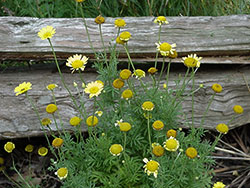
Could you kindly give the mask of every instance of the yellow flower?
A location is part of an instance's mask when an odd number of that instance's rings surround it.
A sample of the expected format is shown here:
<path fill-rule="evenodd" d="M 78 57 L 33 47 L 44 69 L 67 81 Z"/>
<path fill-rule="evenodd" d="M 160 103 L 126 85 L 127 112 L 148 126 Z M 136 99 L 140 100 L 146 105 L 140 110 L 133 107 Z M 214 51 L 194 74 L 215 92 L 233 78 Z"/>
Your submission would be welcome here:
<path fill-rule="evenodd" d="M 164 126 L 164 123 L 162 121 L 158 120 L 156 120 L 153 124 L 153 126 L 152 124 L 153 129 L 158 130 L 162 130 Z"/>
<path fill-rule="evenodd" d="M 66 178 L 68 174 L 68 169 L 64 167 L 60 168 L 59 168 L 55 174 L 56 176 L 57 174 L 57 177 L 61 180 Z"/>
<path fill-rule="evenodd" d="M 120 28 L 121 27 L 125 27 L 126 25 L 126 23 L 123 19 L 119 18 L 117 19 L 116 19 L 114 23 L 116 25 L 114 26 Z"/>
<path fill-rule="evenodd" d="M 38 36 L 43 40 L 48 39 L 53 37 L 53 36 L 56 32 L 56 30 L 51 26 L 47 26 L 43 28 L 38 32 Z"/>
<path fill-rule="evenodd" d="M 136 69 L 134 73 L 133 72 L 133 76 L 134 76 L 139 79 L 143 77 L 145 77 L 145 72 L 144 71 L 140 69 Z"/>
<path fill-rule="evenodd" d="M 89 97 L 90 98 L 94 97 L 94 96 L 96 97 L 100 95 L 102 90 L 103 90 L 103 85 L 100 83 L 96 81 L 94 82 L 88 83 L 85 89 L 84 88 L 85 93 L 90 94 Z"/>
<path fill-rule="evenodd" d="M 169 54 L 174 54 L 175 49 L 172 48 L 176 47 L 176 44 L 174 44 L 170 45 L 170 44 L 166 42 L 162 43 L 158 42 L 160 43 L 156 43 L 157 47 L 157 49 L 161 54 L 163 56 L 169 56 Z"/>
<path fill-rule="evenodd" d="M 118 78 L 114 80 L 113 83 L 113 87 L 117 88 L 118 89 L 122 88 L 124 85 L 124 81 L 122 79 Z"/>
<path fill-rule="evenodd" d="M 57 86 L 58 88 L 58 85 L 54 84 L 49 84 L 46 88 L 49 90 L 53 91 Z"/>
<path fill-rule="evenodd" d="M 95 116 L 89 116 L 86 120 L 86 124 L 89 126 L 96 126 L 98 122 L 98 118 Z"/>
<path fill-rule="evenodd" d="M 165 151 L 163 147 L 160 145 L 155 145 L 157 146 L 153 146 L 153 148 L 152 152 L 155 156 L 159 157 L 163 156 Z"/>
<path fill-rule="evenodd" d="M 176 151 L 179 147 L 179 141 L 174 138 L 175 137 L 170 137 L 170 138 L 166 140 L 163 144 L 164 144 L 164 148 L 169 151 Z"/>
<path fill-rule="evenodd" d="M 56 148 L 57 148 L 61 147 L 64 141 L 63 139 L 59 138 L 55 138 L 52 142 L 52 146 Z"/>
<path fill-rule="evenodd" d="M 168 57 L 172 59 L 173 59 L 177 58 L 178 54 L 176 50 L 175 51 L 174 49 L 173 54 L 169 53 Z"/>
<path fill-rule="evenodd" d="M 169 130 L 168 130 L 166 134 L 168 138 L 173 137 L 175 138 L 177 134 L 177 132 L 175 130 L 171 129 Z"/>
<path fill-rule="evenodd" d="M 123 69 L 120 73 L 120 78 L 124 80 L 128 80 L 130 77 L 132 73 L 131 72 L 129 69 Z"/>
<path fill-rule="evenodd" d="M 221 182 L 216 182 L 213 186 L 213 188 L 224 188 L 226 186 Z"/>
<path fill-rule="evenodd" d="M 25 151 L 29 153 L 30 153 L 34 150 L 34 146 L 30 144 L 29 144 L 25 147 Z"/>
<path fill-rule="evenodd" d="M 95 18 L 95 23 L 98 24 L 103 24 L 105 22 L 105 18 L 100 15 Z"/>
<path fill-rule="evenodd" d="M 79 125 L 82 119 L 76 116 L 71 118 L 69 123 L 71 124 L 69 125 L 75 126 Z"/>
<path fill-rule="evenodd" d="M 119 35 L 119 39 L 124 42 L 127 42 L 131 37 L 131 36 L 130 32 L 125 31 L 123 32 Z"/>
<path fill-rule="evenodd" d="M 148 69 L 148 73 L 152 75 L 154 75 L 158 70 L 154 67 L 152 67 Z"/>
<path fill-rule="evenodd" d="M 4 150 L 9 153 L 11 153 L 15 148 L 15 144 L 12 142 L 7 142 L 4 146 Z"/>
<path fill-rule="evenodd" d="M 41 122 L 43 126 L 47 126 L 51 124 L 53 122 L 48 118 L 43 118 L 41 121 Z"/>
<path fill-rule="evenodd" d="M 51 114 L 55 113 L 56 110 L 57 112 L 57 106 L 54 104 L 49 104 L 48 106 L 47 104 L 46 111 L 47 113 Z"/>
<path fill-rule="evenodd" d="M 41 156 L 46 156 L 48 152 L 48 149 L 45 147 L 40 147 L 38 150 L 38 154 Z"/>
<path fill-rule="evenodd" d="M 5 166 L 0 166 L 0 172 L 4 171 L 6 168 Z"/>
<path fill-rule="evenodd" d="M 131 128 L 131 124 L 127 122 L 121 122 L 119 123 L 120 131 L 125 132 L 129 131 Z"/>
<path fill-rule="evenodd" d="M 166 19 L 166 17 L 162 16 L 158 16 L 154 21 L 154 23 L 158 23 L 160 25 L 164 24 L 168 24 L 169 23 Z"/>
<path fill-rule="evenodd" d="M 237 105 L 236 104 L 233 108 L 234 112 L 238 114 L 242 114 L 244 110 L 242 107 L 243 106 Z"/>
<path fill-rule="evenodd" d="M 197 150 L 193 147 L 189 147 L 190 148 L 187 148 L 185 153 L 187 154 L 185 155 L 192 159 L 196 157 L 197 155 Z"/>
<path fill-rule="evenodd" d="M 84 2 L 86 0 L 76 0 L 76 2 Z"/>
<path fill-rule="evenodd" d="M 216 128 L 218 132 L 225 134 L 227 134 L 227 133 L 229 130 L 228 126 L 226 124 L 222 123 L 221 123 L 217 125 Z"/>
<path fill-rule="evenodd" d="M 164 90 L 165 89 L 167 88 L 167 84 L 165 82 L 163 85 Z"/>
<path fill-rule="evenodd" d="M 188 55 L 188 57 L 184 57 L 182 58 L 182 62 L 183 62 L 185 66 L 190 67 L 198 67 L 196 68 L 200 67 L 200 61 L 202 58 L 203 57 L 199 57 L 195 54 L 190 54 L 192 55 Z"/>
<path fill-rule="evenodd" d="M 119 36 L 116 38 L 116 43 L 119 44 L 124 45 L 125 43 L 125 41 L 122 41 Z"/>
<path fill-rule="evenodd" d="M 127 100 L 133 97 L 133 92 L 129 89 L 127 89 L 123 91 L 122 94 L 122 98 L 126 99 Z"/>
<path fill-rule="evenodd" d="M 222 92 L 223 89 L 221 85 L 217 83 L 216 83 L 212 85 L 212 89 L 215 93 L 219 93 Z"/>
<path fill-rule="evenodd" d="M 76 71 L 80 69 L 82 71 L 84 71 L 85 67 L 86 63 L 87 65 L 88 58 L 85 56 L 80 55 L 76 54 L 76 55 L 69 57 L 67 60 L 66 66 L 71 67 L 70 70 L 72 70 L 72 74 L 76 69 Z"/>
<path fill-rule="evenodd" d="M 152 111 L 154 108 L 154 104 L 150 101 L 145 101 L 142 105 L 142 109 L 146 111 Z"/>
<path fill-rule="evenodd" d="M 114 144 L 110 146 L 112 147 L 109 148 L 110 153 L 114 156 L 119 156 L 123 150 L 123 149 L 122 145 L 118 144 Z"/>
<path fill-rule="evenodd" d="M 20 85 L 16 87 L 14 91 L 16 94 L 17 97 L 19 94 L 22 94 L 26 92 L 31 89 L 33 88 L 31 88 L 32 84 L 29 82 L 25 83 L 27 82 L 23 82 L 22 84 L 18 84 Z"/>
<path fill-rule="evenodd" d="M 96 111 L 95 114 L 97 114 L 100 118 L 103 114 L 103 111 Z"/>
<path fill-rule="evenodd" d="M 3 165 L 4 163 L 4 158 L 2 157 L 0 157 L 0 165 Z"/>
<path fill-rule="evenodd" d="M 143 166 L 145 173 L 147 173 L 149 176 L 152 172 L 153 173 L 155 178 L 157 178 L 159 166 L 160 166 L 158 162 L 153 160 L 148 161 L 148 160 L 149 159 L 145 158 L 143 159 L 144 163 L 147 163 Z"/>

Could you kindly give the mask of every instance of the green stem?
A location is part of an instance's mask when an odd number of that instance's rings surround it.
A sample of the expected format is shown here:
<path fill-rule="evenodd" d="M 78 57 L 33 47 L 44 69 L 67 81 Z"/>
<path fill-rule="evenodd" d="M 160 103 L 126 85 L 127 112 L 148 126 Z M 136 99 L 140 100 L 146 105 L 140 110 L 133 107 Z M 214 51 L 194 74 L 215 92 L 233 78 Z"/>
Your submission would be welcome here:
<path fill-rule="evenodd" d="M 157 66 L 159 53 L 158 49 L 156 53 L 155 64 L 155 69 Z M 161 30 L 161 26 L 160 24 L 158 35 L 158 43 L 160 43 L 160 38 Z"/>
<path fill-rule="evenodd" d="M 125 156 L 126 144 L 126 132 L 124 132 L 124 145 L 123 143 L 124 150 L 124 154 Z"/>
<path fill-rule="evenodd" d="M 54 114 L 52 114 L 53 119 L 55 123 L 55 125 L 60 136 L 61 136 L 61 132 L 59 128 Z"/>
<path fill-rule="evenodd" d="M 26 184 L 28 188 L 32 188 L 27 182 L 16 168 L 15 165 L 14 159 L 12 155 L 11 154 L 13 166 L 14 171 L 17 173 L 20 178 L 21 178 L 22 182 Z"/>
<path fill-rule="evenodd" d="M 108 68 L 107 59 L 107 54 L 104 42 L 102 33 L 101 24 L 99 24 L 99 30 L 102 44 L 104 52 L 105 58 L 105 63 Z"/>
<path fill-rule="evenodd" d="M 194 127 L 194 91 L 193 93 L 194 89 L 195 83 L 195 78 L 193 75 L 192 82 L 192 91 L 191 89 L 192 93 L 192 130 Z M 193 74 L 194 70 L 192 67 L 192 72 Z"/>
<path fill-rule="evenodd" d="M 24 188 L 16 182 L 11 178 L 10 178 L 6 172 L 5 171 L 4 169 L 2 172 L 7 179 L 14 184 L 16 185 L 14 186 L 17 186 L 19 188 Z"/>
<path fill-rule="evenodd" d="M 127 46 L 127 44 L 125 44 L 123 45 L 127 55 L 128 56 L 129 64 L 132 64 L 130 65 L 132 66 L 134 73 L 136 69 L 135 68 L 132 61 L 130 56 L 129 53 Z"/>
<path fill-rule="evenodd" d="M 86 84 L 86 82 L 85 82 L 83 77 L 81 73 L 81 72 L 80 68 L 78 71 L 82 84 L 83 82 L 85 86 Z"/>
<path fill-rule="evenodd" d="M 83 10 L 82 4 L 80 4 L 81 6 L 80 10 L 81 12 L 84 24 L 88 39 L 89 43 L 91 48 L 94 53 L 95 57 L 97 57 L 97 55 L 94 48 L 91 40 L 90 37 L 88 30 L 87 24 L 85 18 Z"/>
<path fill-rule="evenodd" d="M 147 121 L 148 133 L 149 146 L 149 150 L 151 153 L 152 148 L 152 144 L 151 137 L 150 128 L 149 119 L 151 118 L 147 118 Z M 147 117 L 149 117 L 149 111 L 147 111 Z"/>
<path fill-rule="evenodd" d="M 158 80 L 156 88 L 154 92 L 154 94 L 155 94 L 159 87 L 161 78 L 162 76 L 165 64 L 165 55 L 163 58 L 163 61 L 161 70 Z"/>
<path fill-rule="evenodd" d="M 169 75 L 171 62 L 171 60 L 170 58 L 168 65 L 167 72 L 166 79 L 167 91 L 169 87 L 168 88 Z"/>
<path fill-rule="evenodd" d="M 48 39 L 50 46 L 52 50 L 52 51 L 55 61 L 57 67 L 61 80 L 64 87 L 68 92 L 75 106 L 80 113 L 83 118 L 84 116 L 82 110 L 79 108 L 74 97 L 73 96 L 71 92 L 67 86 L 65 82 L 64 78 L 60 69 L 57 59 L 53 46 L 50 40 L 51 39 Z"/>

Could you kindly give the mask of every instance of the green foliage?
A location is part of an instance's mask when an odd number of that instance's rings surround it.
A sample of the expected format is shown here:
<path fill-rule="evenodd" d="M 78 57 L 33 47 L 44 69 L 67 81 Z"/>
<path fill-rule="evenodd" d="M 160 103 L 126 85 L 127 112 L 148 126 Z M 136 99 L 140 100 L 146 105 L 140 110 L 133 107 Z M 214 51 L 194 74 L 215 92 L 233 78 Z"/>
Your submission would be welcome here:
<path fill-rule="evenodd" d="M 160 15 L 169 16 L 177 16 L 181 15 L 186 16 L 217 16 L 235 14 L 249 14 L 250 6 L 250 2 L 247 0 L 212 0 L 208 1 L 204 0 L 151 0 L 147 1 L 131 0 L 110 1 L 96 0 L 86 0 L 83 4 L 85 16 L 88 17 L 95 17 L 100 14 L 104 16 L 111 17 L 138 16 L 149 16 L 151 15 L 156 16 Z M 77 17 L 81 15 L 79 4 L 75 2 L 75 0 L 16 0 L 11 1 L 4 0 L 0 1 L 0 6 L 4 10 L 0 12 L 0 16 L 5 16 L 9 15 L 16 16 L 27 16 L 45 18 L 55 17 L 58 18 L 66 17 L 70 18 Z"/>

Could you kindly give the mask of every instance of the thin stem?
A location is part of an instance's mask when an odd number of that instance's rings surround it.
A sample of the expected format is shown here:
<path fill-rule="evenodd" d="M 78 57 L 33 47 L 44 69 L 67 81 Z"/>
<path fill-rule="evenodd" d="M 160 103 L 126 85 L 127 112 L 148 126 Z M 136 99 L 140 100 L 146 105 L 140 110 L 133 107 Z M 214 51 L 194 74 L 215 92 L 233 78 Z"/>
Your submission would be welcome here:
<path fill-rule="evenodd" d="M 52 51 L 55 61 L 57 67 L 61 80 L 64 87 L 68 92 L 75 106 L 80 113 L 83 118 L 84 116 L 82 110 L 79 108 L 74 97 L 73 96 L 71 92 L 67 86 L 64 79 L 58 63 L 56 55 L 52 44 L 50 40 L 51 39 L 48 39 L 50 46 L 52 50 Z"/>
<path fill-rule="evenodd" d="M 132 67 L 134 72 L 135 72 L 135 68 L 132 61 L 130 56 L 129 53 L 127 46 L 127 44 L 125 44 L 123 45 L 125 50 L 128 57 L 129 63 L 130 63 Z"/>
<path fill-rule="evenodd" d="M 85 86 L 86 84 L 86 82 L 85 82 L 83 77 L 81 73 L 81 72 L 80 68 L 78 71 L 82 84 L 83 82 Z"/>
<path fill-rule="evenodd" d="M 194 89 L 195 83 L 195 78 L 193 75 L 192 84 L 192 91 L 191 89 L 192 93 L 192 130 L 194 127 L 194 91 L 193 93 Z M 192 72 L 193 74 L 194 70 L 192 67 Z"/>
<path fill-rule="evenodd" d="M 168 88 L 169 75 L 171 62 L 171 60 L 170 58 L 168 65 L 167 72 L 166 79 L 167 91 L 169 87 Z"/>
<path fill-rule="evenodd" d="M 158 49 L 156 53 L 155 64 L 155 69 L 157 67 L 158 57 L 159 53 Z M 162 26 L 160 24 L 158 35 L 158 43 L 160 43 L 160 39 L 161 29 Z"/>
<path fill-rule="evenodd" d="M 22 188 L 22 186 L 20 185 L 11 178 L 10 178 L 6 172 L 5 171 L 4 169 L 2 172 L 5 176 L 5 178 L 6 176 L 8 180 L 14 184 L 15 184 L 15 186 L 19 187 L 17 188 Z"/>
<path fill-rule="evenodd" d="M 99 28 L 100 36 L 103 48 L 105 57 L 105 62 L 108 67 L 107 62 L 107 55 L 105 46 L 102 33 L 101 24 L 99 24 Z"/>
<path fill-rule="evenodd" d="M 123 145 L 124 149 L 124 153 L 125 155 L 126 145 L 126 132 L 124 132 L 124 144 Z"/>
<path fill-rule="evenodd" d="M 149 118 L 150 120 L 149 115 L 149 111 L 147 111 L 147 118 L 148 116 L 147 120 L 148 134 L 149 146 L 150 152 L 152 149 L 152 145 L 151 136 L 150 129 Z"/>
<path fill-rule="evenodd" d="M 84 24 L 88 39 L 89 43 L 91 48 L 94 53 L 95 57 L 97 57 L 97 55 L 94 48 L 91 40 L 90 37 L 88 30 L 88 29 L 85 18 L 83 10 L 82 4 L 80 4 L 81 6 L 80 10 L 81 12 Z"/>

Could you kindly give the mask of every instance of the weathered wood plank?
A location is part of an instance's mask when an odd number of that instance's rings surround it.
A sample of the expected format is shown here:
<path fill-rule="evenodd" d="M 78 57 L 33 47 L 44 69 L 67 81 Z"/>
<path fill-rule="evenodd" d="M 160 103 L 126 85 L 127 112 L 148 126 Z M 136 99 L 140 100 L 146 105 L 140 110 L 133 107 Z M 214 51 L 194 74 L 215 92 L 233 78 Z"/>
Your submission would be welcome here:
<path fill-rule="evenodd" d="M 27 71 L 7 73 L 0 74 L 0 104 L 0 123 L 1 127 L 0 132 L 0 138 L 26 137 L 31 136 L 42 135 L 43 133 L 36 116 L 25 96 L 20 96 L 16 97 L 14 93 L 14 88 L 19 84 L 25 81 L 30 81 L 33 85 L 32 90 L 29 91 L 29 95 L 33 98 L 34 102 L 38 104 L 39 111 L 42 117 L 49 117 L 45 111 L 46 105 L 52 102 L 52 98 L 49 91 L 44 87 L 52 82 L 58 84 L 60 87 L 56 89 L 57 103 L 59 107 L 59 111 L 62 116 L 65 129 L 70 129 L 69 119 L 77 113 L 73 106 L 70 98 L 66 90 L 61 85 L 60 76 L 56 73 L 52 73 L 51 70 L 39 70 Z M 196 76 L 196 87 L 199 87 L 199 84 L 204 84 L 204 88 L 199 90 L 195 95 L 194 114 L 195 126 L 199 126 L 202 115 L 207 106 L 209 99 L 212 94 L 211 85 L 214 83 L 220 83 L 223 87 L 223 92 L 216 95 L 205 121 L 204 127 L 210 129 L 214 129 L 218 123 L 227 123 L 234 114 L 232 109 L 235 104 L 243 105 L 244 113 L 240 115 L 229 125 L 230 129 L 249 123 L 250 123 L 250 93 L 244 80 L 243 75 L 249 84 L 250 82 L 250 67 L 246 66 L 238 69 L 223 69 L 223 75 L 220 70 L 206 69 L 201 67 Z M 191 120 L 191 97 L 187 97 L 183 104 L 183 111 L 187 116 L 189 123 Z M 75 74 L 64 73 L 65 79 L 68 85 L 71 85 L 72 91 L 75 91 L 72 85 L 73 81 L 80 81 L 78 76 Z M 184 71 L 176 70 L 173 68 L 170 74 L 170 87 L 175 87 L 174 81 L 180 73 L 184 75 Z M 96 79 L 97 73 L 84 73 L 87 82 Z M 91 109 L 92 102 L 85 97 L 87 109 Z M 55 129 L 54 123 L 51 128 Z M 85 126 L 82 130 L 86 130 Z M 181 126 L 186 126 L 181 123 Z"/>
<path fill-rule="evenodd" d="M 249 56 L 250 52 L 250 15 L 235 15 L 231 16 L 211 17 L 168 17 L 169 25 L 162 25 L 162 32 L 161 36 L 162 42 L 176 43 L 180 57 L 194 52 L 202 56 L 225 56 L 218 62 L 223 63 L 228 63 L 228 58 L 233 63 L 237 63 L 250 64 Z M 19 60 L 25 59 L 44 60 L 52 59 L 51 51 L 47 41 L 41 41 L 37 34 L 40 29 L 48 25 L 55 27 L 57 32 L 52 41 L 59 59 L 65 59 L 70 55 L 77 53 L 83 53 L 93 58 L 93 53 L 89 45 L 86 33 L 81 18 L 67 19 L 63 18 L 57 19 L 43 19 L 23 17 L 0 17 L 0 34 L 1 38 L 0 45 L 0 60 L 12 59 Z M 155 43 L 157 40 L 159 26 L 153 22 L 153 17 L 124 17 L 127 25 L 123 30 L 129 31 L 132 35 L 129 45 L 130 53 L 133 58 L 154 58 L 156 48 Z M 107 18 L 105 23 L 102 25 L 105 45 L 108 48 L 110 41 L 112 44 L 118 30 L 113 25 L 115 18 Z M 87 18 L 86 20 L 94 47 L 98 51 L 102 51 L 98 27 L 92 18 Z M 226 56 L 248 56 L 242 61 L 232 61 Z M 125 55 L 122 47 L 118 47 L 121 51 L 121 56 Z"/>

